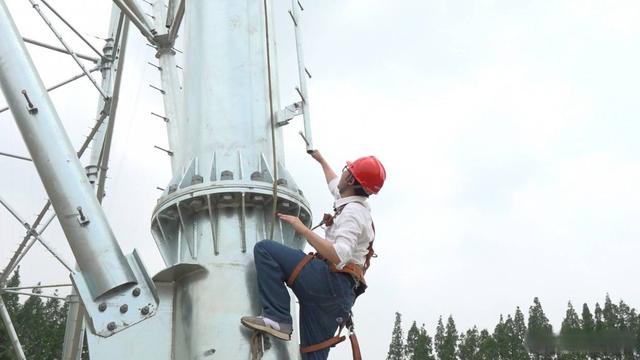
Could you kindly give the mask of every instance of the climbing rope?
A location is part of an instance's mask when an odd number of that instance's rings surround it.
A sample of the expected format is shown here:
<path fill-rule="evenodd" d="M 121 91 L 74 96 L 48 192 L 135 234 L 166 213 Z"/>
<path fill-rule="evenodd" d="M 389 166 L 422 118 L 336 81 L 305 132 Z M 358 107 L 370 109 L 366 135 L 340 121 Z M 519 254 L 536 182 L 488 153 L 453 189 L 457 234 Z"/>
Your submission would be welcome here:
<path fill-rule="evenodd" d="M 261 360 L 264 355 L 264 352 L 270 348 L 271 346 L 269 339 L 263 332 L 259 331 L 254 331 L 251 338 L 251 360 Z"/>
<path fill-rule="evenodd" d="M 277 182 L 278 176 L 276 146 L 276 127 L 274 115 L 273 96 L 271 65 L 270 42 L 268 8 L 267 0 L 263 0 L 265 28 L 266 48 L 267 71 L 268 79 L 269 102 L 270 112 L 272 146 L 273 168 L 273 195 L 272 218 L 269 238 L 273 240 L 276 220 L 278 186 Z"/>

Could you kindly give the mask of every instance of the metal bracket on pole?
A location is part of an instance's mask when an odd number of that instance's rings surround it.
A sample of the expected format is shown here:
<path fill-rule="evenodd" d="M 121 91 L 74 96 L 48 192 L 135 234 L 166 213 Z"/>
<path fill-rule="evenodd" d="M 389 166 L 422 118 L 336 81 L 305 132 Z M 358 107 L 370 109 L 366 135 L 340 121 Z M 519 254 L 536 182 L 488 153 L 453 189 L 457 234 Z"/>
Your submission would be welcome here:
<path fill-rule="evenodd" d="M 280 127 L 286 125 L 288 125 L 291 120 L 298 116 L 303 114 L 303 102 L 301 101 L 290 105 L 281 110 L 277 114 L 277 118 L 276 127 Z"/>

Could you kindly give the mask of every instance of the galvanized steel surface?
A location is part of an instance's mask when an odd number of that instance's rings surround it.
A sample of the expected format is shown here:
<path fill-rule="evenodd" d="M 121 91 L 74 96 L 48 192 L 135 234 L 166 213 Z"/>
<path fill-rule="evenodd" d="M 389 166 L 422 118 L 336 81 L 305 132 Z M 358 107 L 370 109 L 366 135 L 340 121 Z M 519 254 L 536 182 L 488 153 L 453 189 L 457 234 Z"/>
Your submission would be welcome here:
<path fill-rule="evenodd" d="M 134 283 L 135 279 L 115 239 L 102 210 L 91 189 L 83 170 L 49 98 L 3 1 L 1 1 L 0 12 L 0 84 L 35 165 L 56 211 L 60 222 L 78 263 L 88 280 L 93 299 L 103 294 L 126 284 Z M 94 260 L 101 259 L 100 263 Z"/>

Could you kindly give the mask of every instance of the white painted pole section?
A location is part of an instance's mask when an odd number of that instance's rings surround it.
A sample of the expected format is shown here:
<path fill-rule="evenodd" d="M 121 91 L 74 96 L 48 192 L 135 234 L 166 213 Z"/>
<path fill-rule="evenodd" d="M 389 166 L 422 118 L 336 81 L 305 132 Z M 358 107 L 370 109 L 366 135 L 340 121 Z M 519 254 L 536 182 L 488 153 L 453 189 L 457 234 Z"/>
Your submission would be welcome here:
<path fill-rule="evenodd" d="M 87 179 L 83 169 L 28 53 L 3 0 L 0 0 L 0 70 L 0 85 L 42 181 L 55 209 L 63 229 L 83 276 L 86 280 L 93 299 L 126 285 L 136 282 L 135 276 L 121 250 Z"/>
<path fill-rule="evenodd" d="M 14 351 L 16 355 L 19 360 L 26 360 L 26 357 L 24 353 L 14 328 L 6 306 L 1 296 L 0 297 L 0 315 L 7 331 L 11 343 L 13 347 Z"/>
<path fill-rule="evenodd" d="M 183 163 L 186 167 L 192 158 L 199 157 L 201 165 L 210 163 L 213 152 L 223 156 L 217 159 L 219 167 L 237 169 L 237 154 L 239 150 L 248 158 L 255 162 L 261 153 L 265 154 L 268 163 L 272 165 L 271 131 L 266 62 L 264 12 L 261 0 L 219 1 L 188 1 L 185 16 L 186 23 L 185 76 L 184 83 L 186 123 L 184 128 L 185 150 Z M 280 109 L 278 92 L 274 89 L 273 97 L 274 109 Z M 277 139 L 278 158 L 282 159 L 282 141 Z M 277 85 L 277 73 L 274 66 L 272 73 L 273 83 Z M 275 44 L 271 44 L 272 58 L 275 64 Z"/>

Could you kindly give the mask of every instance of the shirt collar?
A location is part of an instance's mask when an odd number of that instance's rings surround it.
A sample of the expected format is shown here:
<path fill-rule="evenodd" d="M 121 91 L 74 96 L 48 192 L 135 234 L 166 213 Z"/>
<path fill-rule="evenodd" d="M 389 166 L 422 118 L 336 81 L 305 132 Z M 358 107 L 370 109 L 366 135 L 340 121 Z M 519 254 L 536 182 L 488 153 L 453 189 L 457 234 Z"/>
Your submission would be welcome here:
<path fill-rule="evenodd" d="M 356 202 L 361 203 L 365 208 L 370 209 L 368 204 L 367 201 L 367 197 L 361 196 L 350 196 L 338 199 L 334 202 L 334 208 L 336 209 L 349 203 Z"/>

